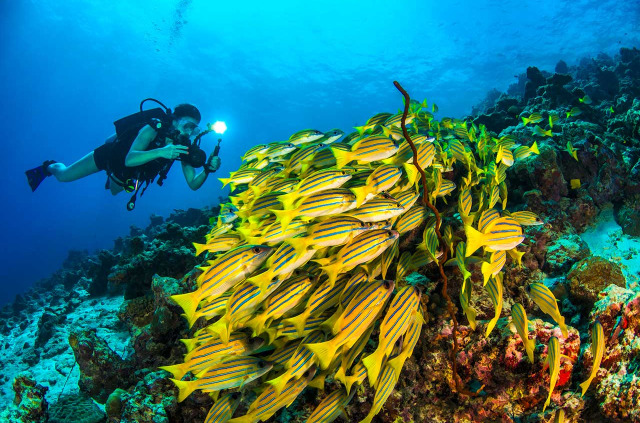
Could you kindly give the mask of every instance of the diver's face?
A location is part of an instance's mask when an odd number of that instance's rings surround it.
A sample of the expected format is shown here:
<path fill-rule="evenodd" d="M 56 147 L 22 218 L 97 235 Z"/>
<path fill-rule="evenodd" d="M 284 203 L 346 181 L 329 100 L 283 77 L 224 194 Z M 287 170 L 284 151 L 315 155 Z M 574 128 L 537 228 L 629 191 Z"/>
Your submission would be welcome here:
<path fill-rule="evenodd" d="M 198 122 L 194 119 L 190 117 L 181 117 L 180 119 L 174 120 L 173 124 L 176 130 L 180 131 L 180 134 L 188 137 L 195 136 L 200 132 L 200 128 L 198 126 Z"/>

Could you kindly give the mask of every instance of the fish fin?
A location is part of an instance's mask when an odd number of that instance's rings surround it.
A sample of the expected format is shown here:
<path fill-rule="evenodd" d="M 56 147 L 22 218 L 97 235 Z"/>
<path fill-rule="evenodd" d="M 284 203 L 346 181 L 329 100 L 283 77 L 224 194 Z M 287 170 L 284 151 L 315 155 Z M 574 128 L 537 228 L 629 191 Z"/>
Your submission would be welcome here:
<path fill-rule="evenodd" d="M 366 368 L 370 386 L 374 386 L 378 378 L 383 357 L 381 356 L 380 352 L 383 352 L 379 345 L 378 347 L 373 353 L 366 357 L 362 359 L 362 362 L 365 367 Z"/>
<path fill-rule="evenodd" d="M 230 178 L 218 178 L 219 181 L 223 183 L 223 188 L 230 183 L 232 179 Z"/>
<path fill-rule="evenodd" d="M 525 350 L 529 359 L 532 364 L 534 363 L 534 357 L 535 341 L 531 339 L 527 339 L 525 343 Z"/>
<path fill-rule="evenodd" d="M 178 398 L 178 402 L 183 402 L 196 388 L 197 384 L 190 381 L 182 381 L 172 378 L 171 381 L 178 387 L 179 391 Z"/>
<path fill-rule="evenodd" d="M 537 141 L 534 141 L 534 142 L 530 148 L 530 150 L 534 153 L 538 155 L 540 154 L 537 143 Z"/>
<path fill-rule="evenodd" d="M 272 386 L 273 386 L 274 390 L 275 390 L 276 396 L 280 396 L 284 388 L 288 382 L 290 378 L 290 376 L 287 371 L 281 375 L 273 379 L 266 382 L 268 384 Z"/>
<path fill-rule="evenodd" d="M 325 374 L 319 374 L 319 375 L 313 378 L 307 385 L 309 387 L 324 391 L 324 388 L 326 376 Z"/>
<path fill-rule="evenodd" d="M 306 344 L 305 345 L 310 351 L 314 353 L 319 362 L 322 369 L 328 368 L 336 353 L 338 348 L 332 340 L 320 343 Z"/>
<path fill-rule="evenodd" d="M 193 245 L 195 248 L 195 254 L 196 258 L 198 256 L 205 251 L 206 251 L 207 244 L 203 244 L 197 243 L 194 242 Z"/>
<path fill-rule="evenodd" d="M 280 202 L 285 210 L 294 208 L 294 204 L 299 197 L 299 194 L 294 190 L 295 191 L 285 194 L 281 195 L 277 197 Z"/>
<path fill-rule="evenodd" d="M 248 282 L 259 288 L 261 292 L 266 292 L 272 278 L 270 275 L 266 275 L 268 271 L 264 272 L 246 279 L 246 282 Z"/>
<path fill-rule="evenodd" d="M 266 313 L 261 313 L 263 314 L 258 315 L 249 321 L 244 324 L 253 329 L 253 336 L 257 336 L 264 332 L 266 322 L 269 317 Z"/>
<path fill-rule="evenodd" d="M 402 355 L 398 355 L 392 359 L 388 360 L 386 364 L 387 365 L 393 368 L 394 371 L 396 375 L 399 375 L 401 372 L 403 364 L 404 364 L 402 360 Z"/>
<path fill-rule="evenodd" d="M 403 168 L 404 168 L 407 175 L 408 183 L 409 186 L 413 186 L 417 180 L 419 171 L 417 169 L 413 164 L 412 159 L 410 159 L 409 162 L 403 164 Z"/>
<path fill-rule="evenodd" d="M 293 247 L 297 255 L 301 255 L 305 253 L 309 245 L 309 241 L 307 237 L 294 237 L 296 238 L 291 238 L 285 241 L 286 242 L 292 247 Z"/>
<path fill-rule="evenodd" d="M 499 318 L 499 314 L 498 316 L 496 316 L 488 322 L 485 334 L 485 337 L 489 337 L 490 334 L 494 328 Z"/>
<path fill-rule="evenodd" d="M 315 262 L 321 266 L 325 266 L 331 263 L 331 259 L 329 258 L 317 258 L 319 259 L 314 259 L 311 261 Z"/>
<path fill-rule="evenodd" d="M 469 324 L 470 327 L 474 330 L 476 329 L 477 325 L 476 320 L 477 312 L 473 307 L 469 306 L 464 310 L 468 320 Z"/>
<path fill-rule="evenodd" d="M 180 315 L 185 318 L 187 321 L 190 329 L 191 328 L 192 328 L 195 323 L 201 316 L 197 311 L 192 315 L 190 316 L 184 313 Z"/>
<path fill-rule="evenodd" d="M 186 346 L 187 352 L 191 352 L 192 350 L 196 348 L 197 344 L 197 339 L 193 338 L 189 338 L 191 339 L 180 339 L 181 342 Z"/>
<path fill-rule="evenodd" d="M 283 323 L 287 322 L 293 325 L 296 329 L 298 335 L 301 336 L 304 332 L 304 328 L 309 315 L 306 311 L 296 316 L 283 320 Z"/>
<path fill-rule="evenodd" d="M 321 267 L 322 271 L 324 271 L 328 278 L 331 288 L 332 288 L 336 281 L 338 276 L 341 272 L 342 268 L 339 262 L 335 262 L 335 263 L 325 265 Z"/>
<path fill-rule="evenodd" d="M 268 328 L 264 330 L 268 337 L 268 342 L 269 344 L 273 344 L 276 339 L 277 331 L 277 329 L 275 328 Z"/>
<path fill-rule="evenodd" d="M 543 407 L 543 414 L 546 408 L 550 403 L 552 392 L 553 391 L 550 391 L 547 399 Z"/>
<path fill-rule="evenodd" d="M 581 397 L 582 395 L 582 398 L 588 389 L 592 380 L 592 377 L 589 377 L 588 379 L 583 382 L 579 385 L 582 391 Z"/>
<path fill-rule="evenodd" d="M 334 379 L 339 381 L 344 385 L 346 386 L 346 374 L 344 369 L 341 365 L 340 367 L 336 372 L 334 376 Z"/>
<path fill-rule="evenodd" d="M 336 167 L 337 169 L 341 169 L 347 165 L 351 160 L 351 153 L 350 151 L 346 151 L 340 150 L 334 148 L 330 148 L 336 160 Z"/>
<path fill-rule="evenodd" d="M 207 330 L 211 333 L 216 334 L 225 344 L 229 342 L 230 333 L 228 320 L 223 317 L 208 327 Z"/>
<path fill-rule="evenodd" d="M 492 276 L 491 271 L 491 264 L 485 261 L 484 261 L 481 266 L 481 271 L 483 275 L 484 279 L 483 286 L 486 286 L 487 283 L 491 277 Z"/>
<path fill-rule="evenodd" d="M 269 209 L 276 217 L 276 221 L 280 221 L 282 229 L 284 232 L 295 216 L 295 210 L 290 209 L 286 210 L 279 210 Z"/>
<path fill-rule="evenodd" d="M 194 291 L 194 292 L 183 294 L 174 295 L 170 297 L 175 303 L 182 307 L 188 320 L 192 318 L 196 311 L 200 301 L 200 294 L 198 291 Z"/>
<path fill-rule="evenodd" d="M 257 226 L 262 219 L 263 216 L 250 215 L 247 219 L 250 225 L 255 226 Z"/>
<path fill-rule="evenodd" d="M 465 257 L 469 257 L 483 245 L 484 238 L 484 234 L 473 228 L 467 225 L 464 229 L 465 229 L 465 233 L 467 237 L 467 244 L 465 253 Z"/>
<path fill-rule="evenodd" d="M 159 368 L 168 372 L 172 374 L 174 379 L 179 380 L 183 378 L 187 371 L 185 369 L 184 363 L 180 363 L 180 364 L 165 366 L 159 366 Z"/>
<path fill-rule="evenodd" d="M 358 208 L 367 201 L 367 197 L 371 191 L 369 187 L 365 185 L 361 187 L 351 188 L 352 193 L 355 195 L 356 199 L 356 208 Z"/>
<path fill-rule="evenodd" d="M 471 214 L 467 215 L 460 214 L 461 220 L 462 220 L 464 225 L 467 226 L 471 226 L 473 223 L 475 219 L 475 213 L 469 213 Z"/>
<path fill-rule="evenodd" d="M 565 319 L 564 316 L 560 316 L 558 323 L 560 327 L 563 337 L 566 338 L 568 337 L 568 329 L 565 323 Z"/>

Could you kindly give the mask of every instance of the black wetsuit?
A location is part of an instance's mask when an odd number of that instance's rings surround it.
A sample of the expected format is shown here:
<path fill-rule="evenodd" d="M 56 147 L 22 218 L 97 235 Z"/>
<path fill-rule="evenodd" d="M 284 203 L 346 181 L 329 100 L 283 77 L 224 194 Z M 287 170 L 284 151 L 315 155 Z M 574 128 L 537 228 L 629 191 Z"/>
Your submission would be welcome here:
<path fill-rule="evenodd" d="M 124 134 L 116 136 L 115 141 L 105 143 L 94 150 L 94 160 L 98 169 L 106 171 L 108 175 L 117 178 L 116 183 L 120 182 L 124 183 L 128 180 L 135 180 L 144 181 L 152 179 L 165 169 L 167 170 L 173 164 L 174 160 L 161 158 L 155 159 L 139 166 L 131 167 L 125 165 L 125 159 L 132 145 L 138 134 L 138 131 L 128 131 Z M 164 138 L 165 134 L 158 134 L 149 144 L 145 151 L 160 148 L 165 146 Z"/>

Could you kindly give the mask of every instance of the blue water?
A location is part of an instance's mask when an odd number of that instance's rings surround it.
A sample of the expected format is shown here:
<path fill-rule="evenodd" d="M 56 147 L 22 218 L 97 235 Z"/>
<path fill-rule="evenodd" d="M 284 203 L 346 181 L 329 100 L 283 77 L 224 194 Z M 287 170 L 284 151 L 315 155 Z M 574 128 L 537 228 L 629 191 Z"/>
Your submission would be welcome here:
<path fill-rule="evenodd" d="M 166 216 L 174 210 L 216 204 L 222 186 L 213 176 L 195 193 L 187 187 L 179 165 L 174 166 L 164 187 L 154 186 L 140 199 L 134 212 L 124 210 L 128 195 L 111 196 L 104 188 L 104 172 L 67 184 L 47 179 L 35 193 L 30 192 L 23 171 L 51 158 L 69 165 L 99 145 L 113 132 L 113 120 L 136 111 L 141 98 L 157 97 L 171 106 L 186 101 L 199 105 L 204 121 L 225 120 L 230 130 L 223 136 L 221 177 L 238 167 L 240 154 L 254 144 L 286 139 L 291 133 L 306 128 L 325 130 L 340 128 L 347 132 L 377 112 L 398 110 L 402 99 L 391 83 L 397 78 L 415 98 L 437 102 L 442 116 L 462 117 L 493 88 L 504 90 L 531 64 L 551 71 L 560 58 L 570 64 L 602 52 L 614 55 L 621 46 L 639 46 L 640 8 L 637 2 L 602 1 L 474 2 L 399 1 L 391 3 L 382 1 L 262 2 L 158 1 L 39 1 L 0 2 L 0 104 L 3 125 L 0 176 L 3 183 L 2 235 L 0 277 L 0 303 L 4 303 L 59 267 L 70 249 L 110 248 L 115 237 L 127 234 L 131 225 L 146 226 L 151 212 Z M 216 137 L 205 137 L 202 147 L 211 152 Z"/>

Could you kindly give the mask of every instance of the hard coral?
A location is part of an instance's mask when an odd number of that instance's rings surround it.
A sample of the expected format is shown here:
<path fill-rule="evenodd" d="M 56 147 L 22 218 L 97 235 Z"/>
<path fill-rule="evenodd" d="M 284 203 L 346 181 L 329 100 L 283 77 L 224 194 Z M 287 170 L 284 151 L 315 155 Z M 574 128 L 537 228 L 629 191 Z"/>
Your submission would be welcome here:
<path fill-rule="evenodd" d="M 65 395 L 49 408 L 49 419 L 48 423 L 99 423 L 104 421 L 105 417 L 105 413 L 94 403 L 92 399 L 84 395 Z"/>
<path fill-rule="evenodd" d="M 598 301 L 600 292 L 604 290 L 609 285 L 613 284 L 624 288 L 626 285 L 625 278 L 619 265 L 601 257 L 594 256 L 583 259 L 573 266 L 567 276 L 567 278 L 570 282 L 571 292 L 571 297 L 574 302 L 582 304 L 590 309 Z"/>

